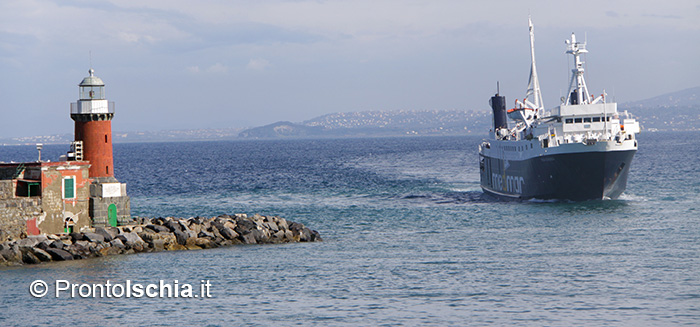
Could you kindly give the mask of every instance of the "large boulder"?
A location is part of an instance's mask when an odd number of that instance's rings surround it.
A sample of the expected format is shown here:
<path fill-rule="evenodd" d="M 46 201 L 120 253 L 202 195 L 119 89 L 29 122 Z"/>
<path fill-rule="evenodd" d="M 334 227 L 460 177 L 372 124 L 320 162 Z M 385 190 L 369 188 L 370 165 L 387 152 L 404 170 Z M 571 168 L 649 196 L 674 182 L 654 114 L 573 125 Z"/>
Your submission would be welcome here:
<path fill-rule="evenodd" d="M 170 231 L 170 229 L 168 227 L 160 225 L 149 224 L 144 228 L 149 229 L 157 233 L 169 233 Z"/>
<path fill-rule="evenodd" d="M 186 233 L 178 229 L 175 229 L 173 232 L 174 236 L 175 235 L 177 243 L 181 245 L 185 245 L 187 244 L 187 240 L 189 237 L 190 236 Z"/>
<path fill-rule="evenodd" d="M 71 253 L 74 259 L 82 259 L 95 256 L 95 254 L 97 251 L 94 246 L 90 242 L 86 241 L 78 241 L 68 246 L 67 252 Z"/>
<path fill-rule="evenodd" d="M 41 260 L 34 255 L 31 250 L 32 248 L 28 246 L 22 246 L 20 248 L 22 255 L 22 262 L 26 264 L 37 264 L 41 262 Z"/>
<path fill-rule="evenodd" d="M 274 233 L 278 231 L 279 231 L 279 227 L 274 221 L 270 220 L 271 221 L 267 221 L 263 222 L 263 226 L 267 229 Z"/>
<path fill-rule="evenodd" d="M 200 247 L 205 249 L 218 247 L 218 244 L 209 239 L 205 238 L 194 238 L 193 240 L 194 244 Z"/>
<path fill-rule="evenodd" d="M 201 230 L 197 235 L 198 238 L 204 238 L 215 239 L 216 237 L 216 235 L 214 233 L 206 231 L 207 230 Z"/>
<path fill-rule="evenodd" d="M 154 251 L 164 251 L 165 249 L 165 240 L 163 239 L 153 239 L 148 243 L 150 248 Z"/>
<path fill-rule="evenodd" d="M 37 244 L 43 241 L 49 239 L 44 235 L 31 235 L 21 239 L 17 241 L 16 242 L 17 245 L 21 247 L 33 247 Z"/>
<path fill-rule="evenodd" d="M 265 230 L 258 229 L 256 228 L 257 229 L 252 229 L 248 235 L 250 235 L 254 238 L 256 242 L 254 243 L 269 243 L 269 231 Z"/>
<path fill-rule="evenodd" d="M 99 243 L 104 242 L 106 241 L 105 237 L 101 234 L 97 233 L 85 232 L 84 235 L 85 239 L 91 242 L 95 243 Z"/>
<path fill-rule="evenodd" d="M 225 226 L 221 225 L 218 229 L 219 233 L 226 239 L 230 240 L 234 240 L 238 237 L 238 233 L 237 233 L 233 230 Z"/>
<path fill-rule="evenodd" d="M 164 250 L 171 251 L 179 250 L 183 250 L 187 249 L 182 244 L 178 243 L 177 237 L 172 233 L 159 233 L 158 235 L 160 240 L 162 240 L 165 242 L 163 244 Z M 156 241 L 155 239 L 154 242 Z"/>
<path fill-rule="evenodd" d="M 0 250 L 0 256 L 2 256 L 6 261 L 11 262 L 17 262 L 17 263 L 21 262 L 22 257 L 22 253 L 16 245 L 13 245 L 9 246 L 5 246 L 1 249 Z"/>
<path fill-rule="evenodd" d="M 34 255 L 35 256 L 43 262 L 47 262 L 52 260 L 52 256 L 47 252 L 41 249 L 37 248 L 32 248 L 32 252 Z"/>
<path fill-rule="evenodd" d="M 187 234 L 188 238 L 192 238 L 196 237 L 199 231 L 197 229 L 197 231 L 190 228 L 188 224 L 185 220 L 179 220 L 178 222 L 180 226 L 181 231 L 182 231 Z"/>
<path fill-rule="evenodd" d="M 236 226 L 234 230 L 236 232 L 239 234 L 247 234 L 251 232 L 251 230 L 255 229 L 256 228 L 256 224 L 252 221 L 248 219 L 244 219 L 240 218 L 241 219 L 236 219 Z"/>
<path fill-rule="evenodd" d="M 54 242 L 53 240 L 49 246 L 49 248 L 54 248 L 63 249 L 66 244 L 59 240 L 55 240 Z"/>
<path fill-rule="evenodd" d="M 181 226 L 179 222 L 171 219 L 171 220 L 166 221 L 163 225 L 163 226 L 168 228 L 169 230 L 169 232 L 173 233 L 176 231 L 183 231 Z"/>
<path fill-rule="evenodd" d="M 245 244 L 256 244 L 257 242 L 254 233 L 248 232 L 248 233 L 239 235 L 239 240 Z"/>
<path fill-rule="evenodd" d="M 280 230 L 288 230 L 289 228 L 288 221 L 287 223 L 286 219 L 279 217 L 274 217 L 273 219 Z"/>
<path fill-rule="evenodd" d="M 301 243 L 302 242 L 311 242 L 312 240 L 312 233 L 310 229 L 305 227 L 300 231 L 300 235 L 299 235 Z"/>
<path fill-rule="evenodd" d="M 45 251 L 47 252 L 51 255 L 53 260 L 58 261 L 72 260 L 74 259 L 72 254 L 68 252 L 58 248 L 49 248 Z"/>
<path fill-rule="evenodd" d="M 125 247 L 125 246 L 121 240 L 117 238 L 114 239 L 109 242 L 109 243 L 111 247 L 119 248 L 120 249 L 124 249 Z"/>
<path fill-rule="evenodd" d="M 323 241 L 323 239 L 321 237 L 319 232 L 315 230 L 311 230 L 311 240 L 312 242 L 316 242 Z"/>
<path fill-rule="evenodd" d="M 118 239 L 125 245 L 131 248 L 140 247 L 142 248 L 145 243 L 143 239 L 137 234 L 133 232 L 129 232 L 127 233 L 123 233 L 117 236 L 117 240 Z"/>
<path fill-rule="evenodd" d="M 69 234 L 73 242 L 84 240 L 84 234 L 82 233 L 77 232 L 73 232 Z"/>
<path fill-rule="evenodd" d="M 53 241 L 48 239 L 46 240 L 41 242 L 36 245 L 35 248 L 39 248 L 40 249 L 45 250 L 48 248 L 49 248 Z"/>
<path fill-rule="evenodd" d="M 95 233 L 100 235 L 103 236 L 104 240 L 104 242 L 111 242 L 118 233 L 118 229 L 117 232 L 111 232 L 106 229 L 102 227 L 98 227 L 96 228 L 95 229 Z"/>
<path fill-rule="evenodd" d="M 157 225 L 163 225 L 166 221 L 166 220 L 170 218 L 159 217 L 158 218 L 154 218 L 150 220 L 152 224 Z"/>
<path fill-rule="evenodd" d="M 285 232 L 281 230 L 279 230 L 271 235 L 271 241 L 277 243 L 281 242 L 284 240 Z"/>
<path fill-rule="evenodd" d="M 233 230 L 236 226 L 236 224 L 235 220 L 230 219 L 226 219 L 223 224 L 224 226 L 229 228 Z"/>

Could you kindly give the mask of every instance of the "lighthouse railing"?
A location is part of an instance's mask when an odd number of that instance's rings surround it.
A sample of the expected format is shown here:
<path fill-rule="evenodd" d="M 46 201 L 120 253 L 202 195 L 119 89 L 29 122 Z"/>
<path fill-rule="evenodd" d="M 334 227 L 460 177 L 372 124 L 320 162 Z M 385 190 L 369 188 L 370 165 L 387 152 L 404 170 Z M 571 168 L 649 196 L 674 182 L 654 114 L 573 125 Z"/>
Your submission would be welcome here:
<path fill-rule="evenodd" d="M 102 114 L 109 113 L 113 114 L 115 111 L 115 102 L 111 101 L 103 100 L 98 100 L 94 101 L 82 101 L 71 103 L 70 108 L 70 114 Z"/>

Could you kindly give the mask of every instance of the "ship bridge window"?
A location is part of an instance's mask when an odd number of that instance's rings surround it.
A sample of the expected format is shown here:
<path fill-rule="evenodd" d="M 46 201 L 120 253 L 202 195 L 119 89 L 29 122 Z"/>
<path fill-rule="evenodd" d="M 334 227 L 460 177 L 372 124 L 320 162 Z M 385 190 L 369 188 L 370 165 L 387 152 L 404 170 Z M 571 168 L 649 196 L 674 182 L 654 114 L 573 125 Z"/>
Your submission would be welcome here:
<path fill-rule="evenodd" d="M 583 122 L 585 123 L 589 123 L 591 122 L 591 118 L 589 117 L 585 117 L 587 118 L 583 118 Z"/>
<path fill-rule="evenodd" d="M 599 122 L 601 121 L 601 117 L 593 117 L 592 120 L 592 122 Z"/>
<path fill-rule="evenodd" d="M 582 123 L 582 118 L 575 118 L 575 123 Z"/>
<path fill-rule="evenodd" d="M 571 124 L 575 121 L 571 118 L 569 118 L 565 120 L 565 123 L 567 124 Z"/>

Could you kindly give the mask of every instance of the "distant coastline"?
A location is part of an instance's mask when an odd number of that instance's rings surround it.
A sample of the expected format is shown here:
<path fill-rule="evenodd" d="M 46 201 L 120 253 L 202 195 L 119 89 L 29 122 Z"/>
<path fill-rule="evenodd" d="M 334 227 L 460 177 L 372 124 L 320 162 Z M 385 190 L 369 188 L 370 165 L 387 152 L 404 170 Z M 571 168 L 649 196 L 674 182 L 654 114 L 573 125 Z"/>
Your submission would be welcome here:
<path fill-rule="evenodd" d="M 486 134 L 491 123 L 490 112 L 486 110 L 480 111 L 458 110 L 447 110 L 364 111 L 327 114 L 301 122 L 280 121 L 263 126 L 247 128 L 221 128 L 178 130 L 125 132 L 115 131 L 112 138 L 114 143 L 206 141 L 252 139 L 334 138 L 416 136 L 449 136 Z M 700 131 L 700 86 L 654 97 L 649 99 L 619 104 L 619 111 L 627 110 L 634 115 L 639 117 L 643 131 Z M 69 144 L 73 139 L 73 133 L 59 135 L 0 138 L 0 145 Z"/>

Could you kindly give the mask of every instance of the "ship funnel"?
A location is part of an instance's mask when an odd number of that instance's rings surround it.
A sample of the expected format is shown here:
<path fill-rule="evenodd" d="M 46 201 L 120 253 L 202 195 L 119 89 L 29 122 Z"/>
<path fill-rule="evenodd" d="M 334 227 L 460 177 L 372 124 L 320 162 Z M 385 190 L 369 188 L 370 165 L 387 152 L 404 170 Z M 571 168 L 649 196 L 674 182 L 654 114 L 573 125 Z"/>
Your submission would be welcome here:
<path fill-rule="evenodd" d="M 505 96 L 502 96 L 497 92 L 489 101 L 491 107 L 493 111 L 493 128 L 494 132 L 501 128 L 507 128 L 506 104 L 505 100 Z"/>

